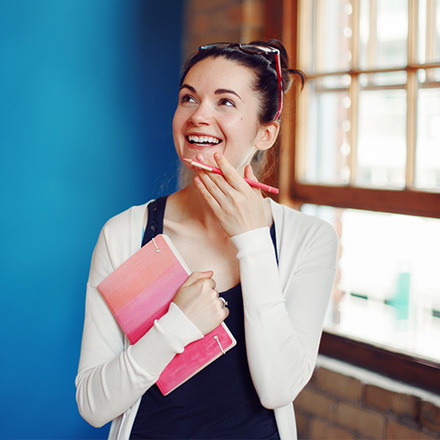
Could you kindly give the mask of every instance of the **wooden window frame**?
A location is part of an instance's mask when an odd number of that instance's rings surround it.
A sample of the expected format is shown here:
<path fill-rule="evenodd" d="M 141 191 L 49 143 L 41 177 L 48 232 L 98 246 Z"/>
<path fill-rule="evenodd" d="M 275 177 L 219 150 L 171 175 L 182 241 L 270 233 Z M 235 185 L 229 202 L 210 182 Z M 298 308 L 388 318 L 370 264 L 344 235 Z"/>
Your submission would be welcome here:
<path fill-rule="evenodd" d="M 273 179 L 280 186 L 280 202 L 296 208 L 306 203 L 331 206 L 341 208 L 349 208 L 436 218 L 440 218 L 440 193 L 414 189 L 415 139 L 415 106 L 408 106 L 407 125 L 407 133 L 408 143 L 406 176 L 407 186 L 401 190 L 394 190 L 356 187 L 352 184 L 342 185 L 330 185 L 310 184 L 299 182 L 298 175 L 300 166 L 297 159 L 297 125 L 298 99 L 287 94 L 285 102 L 285 112 L 294 123 L 283 122 L 281 142 L 282 155 L 279 168 Z M 320 348 L 321 353 L 393 378 L 440 394 L 440 364 L 421 358 L 389 350 L 351 338 L 324 331 Z M 299 67 L 297 42 L 299 37 L 299 4 L 301 0 L 266 0 L 265 4 L 266 8 L 265 39 L 276 38 L 282 40 L 290 56 L 292 66 Z M 408 57 L 410 64 L 404 68 L 408 73 L 408 101 L 417 91 L 417 71 L 421 66 L 416 63 L 416 46 L 413 44 L 408 46 Z M 359 73 L 374 73 L 390 71 L 390 69 L 374 69 L 367 71 L 349 71 L 352 78 L 356 83 Z M 409 24 L 409 34 L 416 32 L 417 23 L 413 17 Z M 410 8 L 417 8 L 417 0 L 409 0 Z M 423 65 L 429 67 L 440 67 L 440 63 Z M 355 160 L 355 150 L 350 160 Z"/>

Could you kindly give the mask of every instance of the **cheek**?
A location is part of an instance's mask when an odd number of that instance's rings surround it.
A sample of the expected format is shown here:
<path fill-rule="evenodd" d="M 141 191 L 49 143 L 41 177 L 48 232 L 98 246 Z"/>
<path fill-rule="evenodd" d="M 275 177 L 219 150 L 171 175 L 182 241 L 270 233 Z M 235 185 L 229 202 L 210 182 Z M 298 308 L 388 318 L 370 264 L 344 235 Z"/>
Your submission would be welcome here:
<path fill-rule="evenodd" d="M 224 131 L 236 136 L 241 135 L 246 128 L 249 124 L 245 116 L 241 115 L 221 115 L 216 118 L 219 125 Z"/>
<path fill-rule="evenodd" d="M 182 127 L 183 129 L 182 119 L 180 116 L 180 114 L 176 111 L 173 118 L 172 123 L 172 127 L 173 139 L 175 147 L 178 148 L 182 143 L 181 139 L 182 137 Z"/>
<path fill-rule="evenodd" d="M 175 112 L 173 118 L 173 123 L 172 121 L 173 128 L 178 126 L 179 121 L 181 118 L 181 111 L 178 106 Z"/>
<path fill-rule="evenodd" d="M 173 118 L 172 125 L 173 132 L 175 136 L 179 134 L 181 134 L 181 132 L 184 126 L 186 120 L 184 112 L 181 109 L 177 109 L 175 113 Z"/>

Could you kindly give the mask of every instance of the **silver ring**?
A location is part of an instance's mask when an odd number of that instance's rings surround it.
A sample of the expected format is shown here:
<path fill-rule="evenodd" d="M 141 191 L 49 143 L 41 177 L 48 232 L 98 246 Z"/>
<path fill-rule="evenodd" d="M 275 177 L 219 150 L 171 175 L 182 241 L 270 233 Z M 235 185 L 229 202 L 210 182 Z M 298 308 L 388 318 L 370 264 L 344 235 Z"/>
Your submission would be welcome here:
<path fill-rule="evenodd" d="M 228 304 L 228 303 L 223 297 L 219 297 L 220 301 L 221 299 L 223 303 L 222 306 L 222 308 L 225 308 Z"/>

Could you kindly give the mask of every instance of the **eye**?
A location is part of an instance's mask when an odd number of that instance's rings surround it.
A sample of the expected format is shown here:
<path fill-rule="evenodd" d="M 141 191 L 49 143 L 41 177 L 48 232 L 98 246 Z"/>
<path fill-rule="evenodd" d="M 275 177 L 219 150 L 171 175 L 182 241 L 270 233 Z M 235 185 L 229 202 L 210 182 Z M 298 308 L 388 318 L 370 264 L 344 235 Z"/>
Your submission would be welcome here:
<path fill-rule="evenodd" d="M 219 104 L 222 105 L 229 107 L 236 107 L 235 102 L 228 98 L 223 98 L 219 100 Z"/>
<path fill-rule="evenodd" d="M 181 104 L 188 103 L 194 103 L 196 102 L 195 98 L 192 95 L 186 94 L 180 98 L 180 102 Z"/>

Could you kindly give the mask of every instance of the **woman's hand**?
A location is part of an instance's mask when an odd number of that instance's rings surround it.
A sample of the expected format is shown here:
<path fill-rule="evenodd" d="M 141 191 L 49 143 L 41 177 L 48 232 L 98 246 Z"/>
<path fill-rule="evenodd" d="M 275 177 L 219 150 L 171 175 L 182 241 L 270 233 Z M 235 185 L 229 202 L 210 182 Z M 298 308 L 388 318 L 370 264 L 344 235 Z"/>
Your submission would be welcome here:
<path fill-rule="evenodd" d="M 216 163 L 214 165 L 221 169 L 224 176 L 200 170 L 194 180 L 199 190 L 206 201 L 212 209 L 226 233 L 231 237 L 248 231 L 266 226 L 270 226 L 271 220 L 271 214 L 260 190 L 250 186 L 230 163 L 221 154 L 217 153 L 214 156 Z M 245 177 L 252 180 L 257 180 L 253 173 L 251 166 L 247 165 L 245 169 Z"/>
<path fill-rule="evenodd" d="M 225 306 L 225 302 L 219 298 L 219 293 L 215 290 L 216 284 L 212 277 L 214 272 L 208 271 L 206 272 L 193 272 L 188 278 L 178 291 L 173 300 L 173 301 L 201 332 L 205 335 L 213 330 L 224 321 L 229 314 L 229 309 Z"/>

